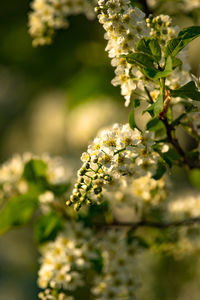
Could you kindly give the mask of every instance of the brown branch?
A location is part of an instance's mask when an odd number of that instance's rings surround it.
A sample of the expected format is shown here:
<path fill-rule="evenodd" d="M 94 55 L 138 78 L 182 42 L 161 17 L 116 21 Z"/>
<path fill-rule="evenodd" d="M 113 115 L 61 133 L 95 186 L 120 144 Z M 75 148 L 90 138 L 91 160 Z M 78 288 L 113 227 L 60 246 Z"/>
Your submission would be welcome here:
<path fill-rule="evenodd" d="M 196 163 L 192 161 L 187 158 L 186 154 L 181 147 L 178 140 L 175 136 L 174 131 L 175 131 L 175 127 L 171 124 L 168 123 L 168 120 L 166 116 L 170 104 L 171 98 L 170 92 L 169 90 L 165 90 L 164 92 L 165 96 L 163 108 L 159 115 L 159 118 L 163 123 L 166 129 L 167 136 L 169 144 L 170 143 L 171 143 L 180 155 L 182 157 L 183 163 L 185 163 L 190 169 L 199 168 L 200 168 L 200 162 L 198 163 Z"/>
<path fill-rule="evenodd" d="M 139 1 L 141 5 L 142 3 L 143 9 L 143 10 L 147 16 L 153 13 L 149 7 L 147 3 L 147 0 L 140 0 L 141 1 Z"/>
<path fill-rule="evenodd" d="M 200 162 L 198 163 L 194 162 L 187 158 L 186 154 L 181 147 L 178 141 L 178 139 L 172 136 L 172 132 L 174 131 L 174 127 L 170 124 L 168 122 L 167 118 L 165 117 L 162 119 L 161 120 L 165 126 L 168 140 L 169 143 L 171 143 L 180 155 L 182 157 L 183 163 L 185 163 L 190 169 L 199 168 L 200 168 Z"/>
<path fill-rule="evenodd" d="M 100 223 L 95 224 L 96 226 L 101 227 L 103 227 L 101 226 L 109 228 L 112 227 L 128 227 L 133 230 L 138 228 L 141 227 L 149 227 L 161 229 L 164 229 L 173 227 L 190 226 L 197 224 L 200 224 L 200 216 L 198 217 L 196 217 L 188 219 L 178 221 L 170 222 L 162 222 L 164 223 L 149 221 L 130 222 L 118 222 L 116 221 L 110 224 Z"/>
<path fill-rule="evenodd" d="M 169 90 L 165 90 L 165 99 L 163 107 L 163 109 L 159 114 L 159 118 L 162 120 L 166 119 L 165 118 L 165 116 L 168 110 L 170 104 L 171 98 L 170 92 Z"/>

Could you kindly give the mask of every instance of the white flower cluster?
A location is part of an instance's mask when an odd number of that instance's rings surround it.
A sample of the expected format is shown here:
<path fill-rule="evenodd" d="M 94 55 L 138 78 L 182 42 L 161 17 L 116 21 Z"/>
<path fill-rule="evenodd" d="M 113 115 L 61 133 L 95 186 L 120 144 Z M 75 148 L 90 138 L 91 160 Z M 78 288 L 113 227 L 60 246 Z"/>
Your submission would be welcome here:
<path fill-rule="evenodd" d="M 38 159 L 42 161 L 47 164 L 47 178 L 50 184 L 55 184 L 63 183 L 69 181 L 69 174 L 70 176 L 69 170 L 64 167 L 64 162 L 60 157 L 52 158 L 46 154 L 40 156 L 36 156 L 30 153 L 25 153 L 22 155 L 15 155 L 1 166 L 0 167 L 0 200 L 4 201 L 5 200 L 10 198 L 18 194 L 25 194 L 28 190 L 28 184 L 23 177 L 22 179 L 25 165 L 32 159 Z M 53 193 L 49 191 L 46 191 L 45 194 L 46 195 L 42 194 L 39 200 L 41 200 L 41 204 L 53 201 L 54 197 Z"/>
<path fill-rule="evenodd" d="M 171 16 L 161 14 L 155 17 L 154 17 L 151 15 L 146 19 L 147 25 L 150 29 L 150 36 L 156 38 L 158 38 L 163 46 L 164 46 L 167 41 L 176 36 L 179 30 L 179 27 L 177 26 L 172 26 L 172 19 L 169 17 Z"/>
<path fill-rule="evenodd" d="M 103 260 L 103 268 L 102 273 L 95 278 L 94 286 L 92 291 L 95 296 L 95 300 L 105 300 L 114 299 L 112 300 L 121 299 L 132 300 L 136 299 L 135 293 L 138 286 L 138 280 L 136 268 L 136 262 L 135 258 L 136 250 L 136 246 L 132 244 L 128 245 L 126 240 L 126 236 L 124 232 L 118 231 L 113 229 L 104 234 L 103 239 L 97 244 L 102 252 Z"/>
<path fill-rule="evenodd" d="M 41 260 L 41 264 L 38 281 L 39 287 L 47 290 L 41 294 L 44 298 L 41 299 L 55 299 L 53 298 L 45 298 L 45 293 L 52 295 L 57 290 L 63 290 L 65 297 L 55 298 L 58 299 L 69 300 L 69 295 L 79 287 L 84 286 L 85 283 L 84 278 L 84 272 L 92 268 L 92 260 L 97 258 L 97 253 L 95 250 L 95 244 L 93 240 L 92 230 L 84 228 L 82 224 L 77 222 L 75 224 L 68 222 L 64 232 L 57 237 L 55 241 L 51 242 L 44 246 L 43 253 Z"/>
<path fill-rule="evenodd" d="M 87 284 L 87 271 L 94 275 L 90 283 L 91 292 L 95 300 L 122 299 L 135 300 L 135 292 L 138 286 L 137 270 L 135 256 L 137 252 L 137 246 L 133 243 L 128 244 L 127 241 L 126 231 L 122 230 L 111 229 L 105 232 L 97 238 L 91 230 L 84 227 L 81 222 L 72 223 L 68 222 L 65 231 L 57 237 L 55 241 L 51 242 L 44 246 L 39 273 L 38 283 L 40 288 L 45 289 L 39 295 L 40 299 L 45 300 L 73 300 L 73 294 L 77 289 Z M 92 261 L 100 259 L 102 265 L 99 271 L 96 270 Z M 63 292 L 58 293 L 59 290 Z"/>
<path fill-rule="evenodd" d="M 128 219 L 134 222 L 140 221 L 146 213 L 154 207 L 160 207 L 165 204 L 165 200 L 167 196 L 166 189 L 166 183 L 164 177 L 158 180 L 156 180 L 147 175 L 135 179 L 128 176 L 122 176 L 119 180 L 115 179 L 113 183 L 103 188 L 102 195 L 103 199 L 107 199 L 114 218 L 122 220 L 129 218 Z"/>
<path fill-rule="evenodd" d="M 25 156 L 21 157 L 20 155 L 14 155 L 11 159 L 4 163 L 0 168 L 0 199 L 3 200 L 13 196 L 16 192 L 22 194 L 26 193 L 28 188 L 27 184 L 22 178 L 22 173 L 23 175 Z"/>
<path fill-rule="evenodd" d="M 86 15 L 88 19 L 93 19 L 95 16 L 94 12 L 95 0 L 89 1 L 91 0 L 34 0 L 32 3 L 32 11 L 29 16 L 29 31 L 33 39 L 33 45 L 35 46 L 47 44 L 51 43 L 53 34 L 54 34 L 55 30 L 68 27 L 68 22 L 67 18 L 71 15 L 76 15 L 82 13 Z"/>
<path fill-rule="evenodd" d="M 179 31 L 179 27 L 177 26 L 173 26 L 172 21 L 172 20 L 168 15 L 160 15 L 156 17 L 150 16 L 146 19 L 147 25 L 150 29 L 150 33 L 151 37 L 158 38 L 160 42 L 161 46 L 162 49 L 164 47 L 169 40 L 176 37 Z M 189 72 L 191 68 L 188 59 L 188 52 L 187 48 L 185 48 L 179 53 L 177 57 L 182 60 L 182 65 L 176 68 L 176 69 L 166 80 L 166 85 L 170 85 L 170 88 L 175 89 L 185 84 L 192 79 Z M 154 87 L 156 88 L 155 84 Z"/>
<path fill-rule="evenodd" d="M 150 8 L 154 9 L 157 7 L 159 7 L 161 11 L 162 10 L 169 11 L 167 12 L 175 11 L 180 13 L 184 12 L 188 13 L 195 10 L 200 9 L 200 1 L 198 0 L 173 0 L 165 2 L 166 1 L 160 0 L 147 0 L 147 3 Z M 162 3 L 163 4 L 163 10 L 162 8 Z"/>
<path fill-rule="evenodd" d="M 74 204 L 75 209 L 79 209 L 83 203 L 90 203 L 94 201 L 98 202 L 105 198 L 106 192 L 120 191 L 122 186 L 126 186 L 133 180 L 147 175 L 149 178 L 156 173 L 157 167 L 157 163 L 160 157 L 157 152 L 154 152 L 151 147 L 154 143 L 151 132 L 142 133 L 136 129 L 132 130 L 129 126 L 129 124 L 124 125 L 114 124 L 110 129 L 106 129 L 101 131 L 88 148 L 87 152 L 83 153 L 82 158 L 83 164 L 81 168 L 78 172 L 78 179 L 69 201 L 67 201 L 67 205 Z"/>
<path fill-rule="evenodd" d="M 99 13 L 98 17 L 106 32 L 105 37 L 108 41 L 106 51 L 108 51 L 112 66 L 116 67 L 115 71 L 116 77 L 111 81 L 114 86 L 120 85 L 122 94 L 126 100 L 125 105 L 129 105 L 131 96 L 136 89 L 144 92 L 145 85 L 151 93 L 159 89 L 159 87 L 156 82 L 148 80 L 141 72 L 138 68 L 132 65 L 122 56 L 135 51 L 136 45 L 139 40 L 144 37 L 153 37 L 159 40 L 162 48 L 169 40 L 177 35 L 179 30 L 178 26 L 172 26 L 172 21 L 170 17 L 166 15 L 162 15 L 155 17 L 150 15 L 145 21 L 145 14 L 140 10 L 137 7 L 133 8 L 129 0 L 116 1 L 112 0 L 99 0 L 97 10 Z M 190 66 L 188 62 L 187 51 L 184 48 L 178 56 L 184 64 L 176 68 L 172 75 L 167 78 L 166 83 L 171 88 L 175 89 L 188 82 L 191 78 L 189 73 L 190 69 Z M 163 58 L 163 63 L 161 60 L 161 65 L 165 62 Z"/>
<path fill-rule="evenodd" d="M 196 191 L 187 190 L 185 191 L 179 192 L 178 195 L 173 196 L 172 195 L 168 205 L 168 210 L 172 219 L 175 219 L 182 220 L 187 217 L 196 217 L 200 215 L 200 192 Z"/>
<path fill-rule="evenodd" d="M 43 292 L 40 292 L 38 296 L 40 298 L 38 299 L 45 300 L 74 300 L 74 297 L 66 295 L 66 294 L 61 292 L 61 293 L 56 292 L 54 293 L 53 291 L 53 294 L 51 289 L 47 289 Z"/>
<path fill-rule="evenodd" d="M 141 10 L 137 8 L 133 8 L 130 0 L 99 0 L 97 9 L 99 21 L 103 26 L 106 32 L 105 39 L 109 41 L 105 50 L 109 52 L 109 57 L 112 58 L 112 66 L 116 67 L 115 71 L 116 77 L 112 80 L 112 84 L 116 86 L 119 85 L 121 86 L 121 92 L 125 99 L 126 100 L 125 105 L 128 106 L 130 102 L 130 98 L 132 94 L 132 92 L 136 89 L 139 82 L 139 78 L 142 77 L 142 73 L 136 68 L 127 63 L 126 59 L 120 56 L 124 54 L 128 54 L 130 51 L 134 52 L 136 44 L 141 38 L 145 36 L 149 36 L 149 30 L 146 24 L 145 19 L 145 14 Z"/>

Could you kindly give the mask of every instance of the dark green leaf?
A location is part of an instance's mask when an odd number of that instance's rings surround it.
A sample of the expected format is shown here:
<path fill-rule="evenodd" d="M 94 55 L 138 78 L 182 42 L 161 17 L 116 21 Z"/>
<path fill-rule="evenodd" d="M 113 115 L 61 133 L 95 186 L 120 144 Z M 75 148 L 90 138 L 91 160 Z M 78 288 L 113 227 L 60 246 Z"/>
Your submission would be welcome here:
<path fill-rule="evenodd" d="M 164 125 L 161 120 L 158 120 L 160 119 L 156 117 L 152 119 L 147 123 L 146 128 L 147 130 L 152 131 L 155 133 L 155 138 L 159 138 L 163 137 L 166 133 L 166 130 Z"/>
<path fill-rule="evenodd" d="M 194 82 L 192 81 L 190 81 L 190 82 L 180 88 L 175 90 L 171 90 L 171 96 L 176 97 L 180 97 L 188 99 L 189 98 L 193 100 L 200 101 L 200 93 L 197 88 Z"/>
<path fill-rule="evenodd" d="M 186 153 L 187 158 L 195 163 L 195 161 L 198 165 L 199 159 L 199 151 L 197 149 L 193 149 L 193 150 Z"/>
<path fill-rule="evenodd" d="M 32 195 L 26 194 L 24 195 L 16 196 L 16 197 L 9 199 L 7 203 L 5 205 L 0 212 L 0 235 L 2 234 L 14 226 L 24 225 L 25 224 L 30 220 L 38 205 L 38 201 L 37 198 L 33 197 Z"/>
<path fill-rule="evenodd" d="M 129 124 L 130 128 L 134 130 L 136 128 L 135 119 L 134 113 L 132 110 L 129 115 Z"/>
<path fill-rule="evenodd" d="M 157 40 L 153 38 L 149 38 L 145 37 L 140 40 L 139 41 L 136 46 L 136 49 L 144 53 L 145 54 L 149 55 L 154 60 L 155 60 L 158 64 L 161 58 L 161 49 L 159 44 Z"/>
<path fill-rule="evenodd" d="M 156 101 L 154 105 L 154 111 L 155 115 L 158 115 L 163 109 L 163 99 L 162 95 L 159 95 L 159 96 Z"/>
<path fill-rule="evenodd" d="M 180 59 L 173 56 L 172 57 L 172 61 L 173 69 L 175 69 L 177 67 L 182 65 L 182 61 Z"/>
<path fill-rule="evenodd" d="M 150 43 L 149 44 L 150 49 L 153 56 L 155 60 L 159 63 L 159 62 L 161 59 L 161 49 L 159 44 L 157 40 L 158 39 L 151 39 Z"/>
<path fill-rule="evenodd" d="M 152 104 L 148 107 L 148 108 L 143 111 L 143 114 L 147 112 L 149 113 L 151 117 L 154 117 L 154 109 L 155 103 L 154 103 Z"/>
<path fill-rule="evenodd" d="M 158 161 L 156 173 L 155 172 L 154 176 L 152 176 L 155 180 L 159 180 L 164 174 L 166 171 L 166 166 L 164 162 L 162 161 Z"/>
<path fill-rule="evenodd" d="M 149 244 L 141 237 L 135 235 L 135 231 L 134 229 L 130 229 L 127 233 L 127 242 L 129 245 L 134 243 L 137 247 L 145 249 L 149 248 Z"/>
<path fill-rule="evenodd" d="M 38 178 L 45 177 L 46 175 L 47 165 L 41 160 L 35 159 L 33 159 L 26 163 L 24 170 L 23 176 L 26 180 L 30 182 L 34 182 L 38 180 Z"/>
<path fill-rule="evenodd" d="M 167 163 L 170 166 L 168 167 L 172 167 L 175 164 L 173 163 L 177 163 L 181 158 L 179 154 L 174 148 L 170 148 L 167 152 L 163 153 L 161 153 L 162 157 Z"/>
<path fill-rule="evenodd" d="M 160 119 L 156 117 L 156 118 L 151 119 L 147 124 L 146 129 L 150 131 L 157 131 L 155 130 L 159 129 L 164 126 L 161 120 L 158 120 Z"/>
<path fill-rule="evenodd" d="M 191 26 L 193 27 L 189 27 L 183 30 L 179 33 L 178 37 L 171 39 L 167 44 L 164 50 L 165 57 L 171 56 L 175 56 L 186 46 L 193 40 L 199 36 L 200 36 L 200 26 Z"/>
<path fill-rule="evenodd" d="M 63 229 L 64 225 L 64 221 L 61 216 L 58 215 L 53 212 L 51 212 L 47 215 L 41 216 L 35 225 L 34 231 L 35 239 L 38 244 L 41 244 L 48 241 L 53 240 L 54 240 L 59 232 Z"/>
<path fill-rule="evenodd" d="M 100 252 L 97 248 L 96 251 L 97 257 L 91 260 L 91 261 L 93 264 L 93 266 L 94 268 L 97 273 L 101 273 L 102 272 L 103 264 L 103 259 L 101 251 Z"/>
<path fill-rule="evenodd" d="M 157 79 L 166 77 L 172 73 L 173 69 L 172 58 L 169 56 L 167 59 L 165 67 L 163 71 L 156 70 L 156 69 L 149 68 L 145 68 L 144 70 L 144 74 L 151 79 Z"/>
<path fill-rule="evenodd" d="M 154 66 L 154 62 L 152 58 L 145 54 L 141 53 L 132 53 L 130 54 L 129 54 L 125 56 L 128 62 L 128 63 L 136 65 L 140 67 L 150 68 L 151 69 L 155 69 L 156 72 L 156 70 Z"/>
<path fill-rule="evenodd" d="M 135 128 L 138 128 L 135 122 L 135 109 L 140 106 L 140 100 L 137 99 L 133 101 L 133 108 L 129 115 L 129 123 L 130 129 L 131 127 L 134 131 Z"/>
<path fill-rule="evenodd" d="M 47 189 L 53 192 L 54 194 L 54 195 L 58 196 L 58 197 L 63 195 L 64 194 L 69 190 L 70 184 L 71 183 L 65 183 L 57 184 L 53 185 L 48 183 L 47 185 Z"/>

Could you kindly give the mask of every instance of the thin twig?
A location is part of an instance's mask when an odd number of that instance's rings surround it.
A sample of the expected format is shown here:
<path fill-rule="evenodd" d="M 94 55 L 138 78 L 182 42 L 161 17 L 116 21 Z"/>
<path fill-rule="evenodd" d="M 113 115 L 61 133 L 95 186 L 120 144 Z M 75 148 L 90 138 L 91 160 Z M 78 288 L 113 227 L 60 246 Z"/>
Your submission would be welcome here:
<path fill-rule="evenodd" d="M 131 222 L 118 222 L 116 221 L 110 224 L 100 223 L 95 224 L 96 226 L 101 227 L 108 227 L 106 228 L 113 227 L 128 227 L 131 229 L 136 229 L 142 227 L 149 227 L 161 229 L 164 229 L 173 227 L 190 226 L 197 224 L 200 224 L 200 216 L 198 217 L 196 217 L 188 219 L 178 221 L 170 222 L 157 222 L 149 221 Z"/>
<path fill-rule="evenodd" d="M 152 12 L 149 6 L 148 5 L 146 0 L 140 0 L 140 4 L 141 3 L 143 7 L 143 11 L 145 12 L 147 16 L 151 14 L 152 14 Z"/>
<path fill-rule="evenodd" d="M 198 168 L 200 168 L 200 162 L 198 163 L 194 162 L 187 158 L 186 154 L 182 148 L 181 147 L 178 140 L 175 136 L 174 131 L 175 133 L 175 129 L 174 125 L 171 124 L 170 125 L 166 116 L 170 104 L 171 98 L 170 91 L 163 88 L 163 92 L 165 99 L 164 97 L 164 102 L 163 109 L 159 115 L 159 118 L 163 123 L 166 129 L 167 136 L 168 140 L 168 142 L 172 144 L 182 158 L 183 162 L 191 169 Z"/>

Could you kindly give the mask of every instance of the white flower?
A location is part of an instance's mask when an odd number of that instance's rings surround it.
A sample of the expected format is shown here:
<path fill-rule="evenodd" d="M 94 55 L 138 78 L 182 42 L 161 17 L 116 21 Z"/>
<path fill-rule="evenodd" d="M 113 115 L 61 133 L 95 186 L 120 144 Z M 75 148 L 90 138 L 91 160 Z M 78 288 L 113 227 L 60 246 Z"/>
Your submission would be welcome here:
<path fill-rule="evenodd" d="M 32 7 L 32 11 L 29 15 L 29 31 L 33 39 L 33 45 L 35 46 L 47 44 L 51 43 L 53 35 L 56 29 L 65 28 L 69 25 L 67 18 L 71 15 L 76 15 L 82 13 L 86 15 L 88 19 L 92 19 L 95 17 L 94 10 L 93 10 L 96 0 L 88 1 L 90 0 L 33 0 L 31 7 Z"/>

